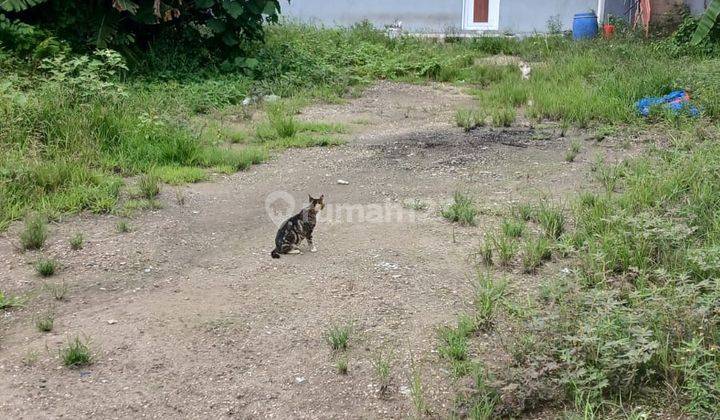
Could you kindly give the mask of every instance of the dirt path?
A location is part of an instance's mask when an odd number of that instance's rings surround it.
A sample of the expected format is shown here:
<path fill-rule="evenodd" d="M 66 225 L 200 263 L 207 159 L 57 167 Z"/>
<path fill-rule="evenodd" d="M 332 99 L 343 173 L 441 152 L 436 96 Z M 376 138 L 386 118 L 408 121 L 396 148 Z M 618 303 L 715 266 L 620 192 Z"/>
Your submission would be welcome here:
<path fill-rule="evenodd" d="M 178 205 L 173 188 L 165 188 L 161 196 L 165 209 L 143 213 L 131 221 L 131 233 L 115 233 L 116 216 L 80 216 L 54 226 L 44 253 L 62 262 L 62 270 L 49 281 L 68 284 L 68 299 L 54 302 L 31 266 L 40 253 L 19 253 L 13 246 L 17 225 L 0 237 L 0 285 L 11 294 L 27 293 L 31 298 L 25 308 L 3 312 L 0 330 L 0 413 L 11 418 L 156 418 L 296 418 L 405 418 L 413 412 L 407 391 L 411 355 L 422 373 L 427 401 L 438 416 L 446 416 L 455 394 L 453 381 L 436 354 L 436 326 L 452 321 L 469 303 L 472 266 L 467 259 L 484 231 L 499 223 L 494 211 L 505 211 L 511 202 L 536 200 L 544 191 L 559 194 L 578 190 L 586 175 L 592 149 L 604 147 L 588 143 L 574 165 L 563 162 L 568 139 L 538 140 L 538 131 L 526 127 L 465 133 L 452 125 L 454 110 L 473 101 L 453 87 L 381 83 L 347 104 L 317 106 L 303 112 L 302 119 L 344 122 L 353 128 L 344 147 L 289 150 L 271 162 L 212 182 L 182 187 L 186 204 Z M 266 213 L 265 198 L 275 190 L 291 193 L 297 209 L 309 193 L 324 193 L 330 206 L 315 234 L 319 252 L 272 260 L 269 256 L 276 228 Z M 485 211 L 476 227 L 455 227 L 439 217 L 439 210 L 458 189 L 468 192 Z M 350 322 L 354 325 L 349 352 L 349 375 L 335 372 L 333 354 L 322 336 L 331 324 Z M 61 367 L 57 350 L 74 335 L 89 336 L 97 355 L 95 364 L 78 370 Z M 371 361 L 380 350 L 393 353 L 391 390 L 380 398 Z M 342 206 L 361 205 L 362 211 L 396 212 L 389 222 L 344 216 Z M 56 315 L 54 332 L 42 334 L 35 329 L 32 318 L 51 307 Z M 78 230 L 88 238 L 84 250 L 70 251 L 67 240 Z M 400 210 L 401 203 L 417 199 L 430 204 L 426 211 Z M 513 289 L 523 291 L 524 276 L 512 275 Z M 337 179 L 349 180 L 349 185 L 337 185 Z"/>

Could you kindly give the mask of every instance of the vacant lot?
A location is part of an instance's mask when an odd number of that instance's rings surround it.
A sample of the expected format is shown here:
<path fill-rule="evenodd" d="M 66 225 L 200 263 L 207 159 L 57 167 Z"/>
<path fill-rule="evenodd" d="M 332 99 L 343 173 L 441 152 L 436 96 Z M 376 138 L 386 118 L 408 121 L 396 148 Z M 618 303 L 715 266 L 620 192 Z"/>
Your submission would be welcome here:
<path fill-rule="evenodd" d="M 367 27 L 336 31 L 291 27 L 274 28 L 259 51 L 256 74 L 159 73 L 157 78 L 134 76 L 122 83 L 103 72 L 68 72 L 60 82 L 12 62 L 6 70 L 14 76 L 3 92 L 1 139 L 6 152 L 0 159 L 0 291 L 0 409 L 12 417 L 212 417 L 397 418 L 414 417 L 645 418 L 709 417 L 718 411 L 720 327 L 720 223 L 715 209 L 720 201 L 717 58 L 682 49 L 677 38 L 644 44 L 635 38 L 575 44 L 559 36 L 518 41 L 499 38 L 442 44 L 409 39 L 389 40 Z M 298 210 L 309 195 L 325 194 L 327 205 L 315 234 L 318 252 L 271 259 L 277 210 Z M 648 120 L 636 116 L 633 101 L 677 88 L 691 88 L 700 118 L 654 109 Z M 96 59 L 100 68 L 120 70 L 117 53 L 105 51 Z M 533 67 L 530 80 L 522 80 L 517 64 L 523 59 Z M 61 57 L 52 75 L 65 68 Z"/>

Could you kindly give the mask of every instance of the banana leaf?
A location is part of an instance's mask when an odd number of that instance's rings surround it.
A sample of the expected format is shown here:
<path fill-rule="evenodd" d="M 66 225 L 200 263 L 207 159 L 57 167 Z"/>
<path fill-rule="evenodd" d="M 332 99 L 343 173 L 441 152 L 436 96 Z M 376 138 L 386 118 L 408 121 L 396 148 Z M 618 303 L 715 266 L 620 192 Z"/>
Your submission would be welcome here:
<path fill-rule="evenodd" d="M 691 42 L 692 45 L 698 45 L 705 39 L 716 24 L 720 15 L 720 0 L 713 0 L 710 4 L 698 23 L 698 25 L 692 37 Z"/>

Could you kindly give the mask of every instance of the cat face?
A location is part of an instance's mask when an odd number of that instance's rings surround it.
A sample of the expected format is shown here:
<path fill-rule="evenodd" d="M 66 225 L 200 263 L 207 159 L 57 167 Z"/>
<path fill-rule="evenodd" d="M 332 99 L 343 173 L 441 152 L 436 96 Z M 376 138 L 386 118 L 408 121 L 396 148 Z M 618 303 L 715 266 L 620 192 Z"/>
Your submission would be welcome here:
<path fill-rule="evenodd" d="M 310 194 L 309 197 L 309 207 L 313 209 L 317 212 L 318 212 L 324 208 L 324 195 L 322 195 L 318 198 L 313 198 Z"/>

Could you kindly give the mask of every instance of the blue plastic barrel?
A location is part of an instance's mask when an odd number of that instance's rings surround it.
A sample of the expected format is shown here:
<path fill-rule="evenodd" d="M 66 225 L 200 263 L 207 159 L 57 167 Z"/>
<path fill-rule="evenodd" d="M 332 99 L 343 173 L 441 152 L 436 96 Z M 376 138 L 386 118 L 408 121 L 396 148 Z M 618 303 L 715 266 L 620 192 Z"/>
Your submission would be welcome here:
<path fill-rule="evenodd" d="M 573 26 L 573 39 L 575 40 L 590 39 L 596 37 L 598 32 L 597 16 L 593 11 L 588 13 L 579 13 L 574 15 Z"/>

